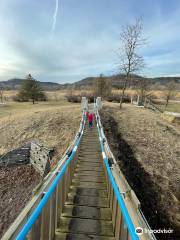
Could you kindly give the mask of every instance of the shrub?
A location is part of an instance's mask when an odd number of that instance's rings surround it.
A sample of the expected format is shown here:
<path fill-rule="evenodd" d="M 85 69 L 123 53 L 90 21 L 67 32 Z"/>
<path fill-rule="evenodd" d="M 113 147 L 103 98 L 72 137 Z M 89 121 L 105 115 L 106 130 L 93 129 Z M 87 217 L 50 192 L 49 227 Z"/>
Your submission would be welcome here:
<path fill-rule="evenodd" d="M 66 98 L 68 102 L 76 103 L 80 103 L 82 98 L 82 97 L 86 97 L 87 98 L 89 103 L 93 103 L 94 101 L 94 95 L 91 93 L 75 94 L 74 94 L 71 92 L 64 97 Z"/>
<path fill-rule="evenodd" d="M 120 103 L 121 95 L 117 94 L 113 94 L 109 96 L 105 99 L 110 102 L 115 102 Z M 129 95 L 125 95 L 123 99 L 123 102 L 126 103 L 130 103 L 131 101 L 131 96 Z"/>

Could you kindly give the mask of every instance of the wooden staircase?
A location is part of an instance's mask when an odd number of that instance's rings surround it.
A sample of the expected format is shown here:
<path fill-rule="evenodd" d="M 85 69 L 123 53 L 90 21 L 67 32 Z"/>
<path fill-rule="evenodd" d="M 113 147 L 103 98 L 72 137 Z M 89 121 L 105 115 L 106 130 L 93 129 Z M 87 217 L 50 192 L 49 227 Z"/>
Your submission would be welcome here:
<path fill-rule="evenodd" d="M 103 167 L 99 141 L 96 125 L 91 129 L 89 129 L 87 124 L 86 124 L 82 140 L 80 144 L 77 164 L 74 172 L 74 176 L 72 182 L 64 208 L 61 216 L 59 225 L 55 233 L 55 240 L 115 240 L 114 235 L 112 223 L 112 214 L 110 209 L 107 190 L 107 186 Z"/>

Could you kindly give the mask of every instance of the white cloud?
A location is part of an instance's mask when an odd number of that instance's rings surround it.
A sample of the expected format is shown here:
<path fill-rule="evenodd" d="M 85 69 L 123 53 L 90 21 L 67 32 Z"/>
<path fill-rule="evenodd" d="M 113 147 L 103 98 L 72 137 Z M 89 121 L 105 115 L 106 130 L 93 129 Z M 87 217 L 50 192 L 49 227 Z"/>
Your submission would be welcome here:
<path fill-rule="evenodd" d="M 53 24 L 51 25 L 52 16 L 50 10 L 54 11 L 54 1 L 36 1 L 4 0 L 0 8 L 0 34 L 1 38 L 0 45 L 0 80 L 5 80 L 12 77 L 22 77 L 30 72 L 42 80 L 63 81 L 74 81 L 90 75 L 96 75 L 102 72 L 109 72 L 116 67 L 115 63 L 117 59 L 116 52 L 120 46 L 119 35 L 121 25 L 130 19 L 134 19 L 134 15 L 129 15 L 128 8 L 121 3 L 121 8 L 117 8 L 111 13 L 104 5 L 99 9 L 95 8 L 101 4 L 93 2 L 83 2 L 83 6 L 90 3 L 91 11 L 83 13 L 82 2 L 76 3 L 72 1 L 64 1 L 63 8 L 63 14 L 58 25 L 56 25 L 58 6 L 58 1 L 56 0 L 56 6 L 53 17 Z M 167 18 L 156 7 L 151 19 L 145 18 L 145 35 L 149 37 L 149 43 L 141 51 L 145 58 L 148 68 L 145 70 L 147 74 L 171 74 L 179 72 L 178 68 L 180 51 L 179 43 L 180 39 L 179 24 L 180 26 L 180 10 L 171 13 L 171 17 Z M 57 32 L 51 38 L 49 32 L 49 28 Z M 113 0 L 110 5 L 118 5 L 117 1 Z M 86 11 L 90 9 L 86 6 Z M 41 7 L 40 11 L 38 7 Z"/>

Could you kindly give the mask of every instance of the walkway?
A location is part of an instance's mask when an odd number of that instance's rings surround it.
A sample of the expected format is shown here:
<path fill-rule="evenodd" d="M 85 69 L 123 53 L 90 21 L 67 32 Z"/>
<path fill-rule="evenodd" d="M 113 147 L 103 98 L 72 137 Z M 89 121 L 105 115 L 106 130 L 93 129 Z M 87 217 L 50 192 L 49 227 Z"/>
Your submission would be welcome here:
<path fill-rule="evenodd" d="M 86 124 L 83 137 L 79 149 L 79 154 L 77 164 L 75 170 L 74 177 L 69 191 L 67 200 L 65 204 L 64 210 L 61 216 L 59 227 L 56 231 L 56 240 L 93 240 L 115 240 L 114 236 L 111 218 L 112 215 L 109 207 L 109 203 L 107 195 L 107 187 L 103 167 L 98 135 L 96 125 L 92 130 L 88 128 L 88 125 Z"/>

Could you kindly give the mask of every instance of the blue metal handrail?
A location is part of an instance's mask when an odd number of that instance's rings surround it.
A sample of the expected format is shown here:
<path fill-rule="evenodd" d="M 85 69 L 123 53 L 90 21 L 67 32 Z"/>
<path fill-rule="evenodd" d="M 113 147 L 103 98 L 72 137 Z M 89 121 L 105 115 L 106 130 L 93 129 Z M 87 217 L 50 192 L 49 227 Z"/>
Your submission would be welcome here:
<path fill-rule="evenodd" d="M 100 117 L 98 116 L 97 118 L 97 114 L 96 112 L 97 125 L 99 137 L 102 154 L 103 158 L 107 171 L 110 181 L 118 202 L 120 208 L 124 219 L 126 223 L 130 235 L 132 240 L 138 240 L 139 238 L 136 233 L 135 230 L 135 228 L 130 217 L 127 209 L 118 187 L 116 183 L 111 170 L 109 166 L 107 158 L 105 152 L 103 143 L 103 139 L 101 135 L 99 125 L 100 121 Z"/>
<path fill-rule="evenodd" d="M 87 114 L 83 113 L 82 123 L 81 134 L 78 136 L 77 134 L 77 138 L 73 149 L 71 154 L 66 161 L 58 173 L 56 177 L 49 188 L 47 192 L 46 192 L 41 200 L 35 209 L 32 213 L 27 221 L 23 227 L 18 234 L 16 238 L 16 240 L 21 240 L 25 239 L 26 236 L 38 218 L 47 202 L 50 198 L 53 192 L 55 191 L 56 187 L 63 176 L 68 166 L 72 160 L 73 159 L 78 147 L 83 134 L 84 124 L 85 126 L 86 115 Z"/>

